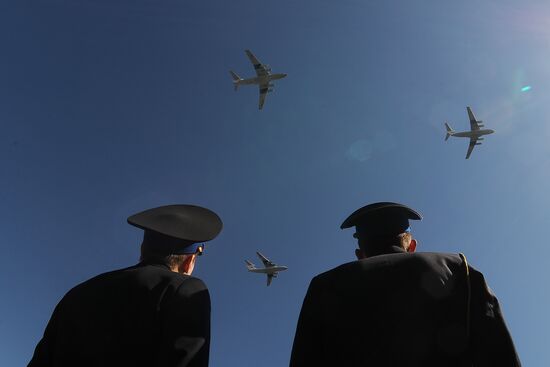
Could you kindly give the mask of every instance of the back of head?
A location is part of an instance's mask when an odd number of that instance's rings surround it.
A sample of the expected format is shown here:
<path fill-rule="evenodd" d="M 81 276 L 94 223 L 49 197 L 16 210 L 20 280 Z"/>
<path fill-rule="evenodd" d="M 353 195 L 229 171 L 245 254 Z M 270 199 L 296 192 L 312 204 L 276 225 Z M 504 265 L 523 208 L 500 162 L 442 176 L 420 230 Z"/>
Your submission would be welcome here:
<path fill-rule="evenodd" d="M 197 243 L 190 241 L 181 240 L 152 231 L 146 230 L 144 233 L 143 241 L 141 245 L 140 262 L 152 264 L 162 264 L 168 266 L 169 268 L 173 268 L 190 256 L 197 253 L 202 253 L 202 243 Z"/>

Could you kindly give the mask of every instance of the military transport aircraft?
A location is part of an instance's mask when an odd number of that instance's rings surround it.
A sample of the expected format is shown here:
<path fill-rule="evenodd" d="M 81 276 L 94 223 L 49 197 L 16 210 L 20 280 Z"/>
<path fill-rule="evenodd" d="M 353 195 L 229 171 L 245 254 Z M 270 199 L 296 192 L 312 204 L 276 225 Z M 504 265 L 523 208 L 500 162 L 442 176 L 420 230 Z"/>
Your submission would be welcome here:
<path fill-rule="evenodd" d="M 484 126 L 481 120 L 476 120 L 476 119 L 470 107 L 467 107 L 467 110 L 470 122 L 471 131 L 455 132 L 445 121 L 446 133 L 445 142 L 450 136 L 459 137 L 466 137 L 470 138 L 468 150 L 466 155 L 466 159 L 469 158 L 473 150 L 476 145 L 481 145 L 481 141 L 485 140 L 481 136 L 490 134 L 494 133 L 494 130 L 488 129 L 480 129 Z"/>
<path fill-rule="evenodd" d="M 272 278 L 277 277 L 278 272 L 283 271 L 289 269 L 285 266 L 280 266 L 272 262 L 259 252 L 256 252 L 258 256 L 264 264 L 264 268 L 256 268 L 254 264 L 248 260 L 245 260 L 248 271 L 256 273 L 263 273 L 267 275 L 267 286 L 271 285 Z"/>
<path fill-rule="evenodd" d="M 282 79 L 288 75 L 284 73 L 272 74 L 269 65 L 262 64 L 252 53 L 250 50 L 244 50 L 253 65 L 256 72 L 256 77 L 253 78 L 243 79 L 234 72 L 230 71 L 231 75 L 232 75 L 235 91 L 237 91 L 239 85 L 248 85 L 257 84 L 259 87 L 259 109 L 261 110 L 263 107 L 267 93 L 273 91 L 274 85 L 270 82 L 273 80 Z"/>

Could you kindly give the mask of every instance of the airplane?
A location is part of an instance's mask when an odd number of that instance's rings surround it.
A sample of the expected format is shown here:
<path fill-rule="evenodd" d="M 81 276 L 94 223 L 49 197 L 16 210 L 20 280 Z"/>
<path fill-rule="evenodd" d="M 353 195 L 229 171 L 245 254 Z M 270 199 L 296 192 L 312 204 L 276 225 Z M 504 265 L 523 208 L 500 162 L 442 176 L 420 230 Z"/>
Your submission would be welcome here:
<path fill-rule="evenodd" d="M 484 126 L 482 121 L 476 119 L 470 107 L 467 107 L 467 112 L 469 117 L 471 130 L 469 131 L 459 132 L 455 132 L 450 126 L 447 122 L 445 122 L 446 132 L 445 141 L 447 141 L 450 136 L 459 137 L 466 137 L 470 138 L 468 150 L 466 155 L 466 159 L 469 158 L 473 150 L 476 145 L 481 145 L 481 141 L 485 139 L 480 136 L 491 134 L 495 131 L 491 129 L 480 129 Z"/>
<path fill-rule="evenodd" d="M 264 264 L 264 268 L 256 268 L 254 264 L 248 260 L 245 260 L 247 268 L 249 272 L 260 273 L 265 273 L 267 276 L 267 286 L 271 285 L 272 278 L 277 277 L 278 272 L 283 271 L 289 269 L 285 266 L 280 266 L 272 262 L 259 252 L 255 252 Z"/>
<path fill-rule="evenodd" d="M 230 71 L 233 81 L 235 91 L 237 91 L 240 85 L 250 85 L 257 84 L 259 87 L 259 109 L 261 110 L 263 107 L 267 93 L 272 91 L 274 86 L 270 81 L 281 79 L 288 75 L 284 73 L 272 74 L 269 65 L 262 64 L 252 53 L 250 50 L 244 50 L 253 65 L 256 72 L 256 77 L 245 79 L 242 78 L 233 71 Z"/>

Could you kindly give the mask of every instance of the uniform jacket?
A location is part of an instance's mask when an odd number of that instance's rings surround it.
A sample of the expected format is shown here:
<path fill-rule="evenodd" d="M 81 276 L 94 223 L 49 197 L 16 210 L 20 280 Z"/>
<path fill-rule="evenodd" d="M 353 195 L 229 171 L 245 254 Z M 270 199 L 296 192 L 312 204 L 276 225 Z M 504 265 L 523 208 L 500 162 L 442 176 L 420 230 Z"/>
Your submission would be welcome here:
<path fill-rule="evenodd" d="M 210 330 L 210 300 L 207 288 L 200 279 L 172 272 L 167 266 L 156 264 L 140 264 L 135 266 L 99 275 L 71 289 L 57 305 L 46 328 L 43 338 L 37 346 L 28 367 L 43 367 L 130 366 L 134 367 L 208 366 Z"/>
<path fill-rule="evenodd" d="M 485 283 L 483 275 L 469 266 L 470 287 L 467 280 L 465 264 L 459 255 L 432 253 L 407 253 L 395 246 L 394 253 L 376 256 L 346 264 L 317 276 L 312 280 L 303 303 L 295 336 L 290 363 L 290 367 L 323 366 L 397 366 L 401 367 L 460 366 L 515 367 L 520 365 L 512 340 L 503 319 L 497 299 Z M 468 292 L 470 296 L 470 310 L 468 313 Z"/>

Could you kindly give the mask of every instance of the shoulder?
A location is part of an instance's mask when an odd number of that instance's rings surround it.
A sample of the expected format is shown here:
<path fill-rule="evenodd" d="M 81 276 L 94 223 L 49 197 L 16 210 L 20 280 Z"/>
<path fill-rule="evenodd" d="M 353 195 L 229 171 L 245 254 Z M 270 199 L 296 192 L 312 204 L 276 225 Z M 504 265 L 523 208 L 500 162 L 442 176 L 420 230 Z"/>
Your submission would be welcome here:
<path fill-rule="evenodd" d="M 422 253 L 401 253 L 381 255 L 372 257 L 343 264 L 320 274 L 313 278 L 310 286 L 314 288 L 319 287 L 325 288 L 337 284 L 339 288 L 346 284 L 360 283 L 367 280 L 372 280 L 380 282 L 388 282 L 390 277 L 398 277 L 400 274 L 410 276 L 425 274 L 439 274 L 443 278 L 448 278 L 464 269 L 463 261 L 458 254 L 444 253 Z"/>
<path fill-rule="evenodd" d="M 102 273 L 92 277 L 78 284 L 72 288 L 65 294 L 64 298 L 69 298 L 77 295 L 84 292 L 85 293 L 91 290 L 91 289 L 100 288 L 106 283 L 110 282 L 111 279 L 115 279 L 120 277 L 123 273 L 134 267 L 129 267 L 127 268 L 119 269 Z"/>
<path fill-rule="evenodd" d="M 400 253 L 375 256 L 366 259 L 354 261 L 340 265 L 334 268 L 320 274 L 316 277 L 323 279 L 356 272 L 375 271 L 379 269 L 414 266 L 423 267 L 431 267 L 435 268 L 447 266 L 455 267 L 460 265 L 464 262 L 458 254 L 446 253 L 424 252 L 416 253 Z"/>
<path fill-rule="evenodd" d="M 173 272 L 164 266 L 156 265 L 138 265 L 103 273 L 93 277 L 77 285 L 67 292 L 63 298 L 65 300 L 88 298 L 94 295 L 109 295 L 116 298 L 118 293 L 141 292 L 147 290 L 154 293 L 161 293 L 165 295 L 174 294 L 178 294 L 189 295 L 193 293 L 206 290 L 207 288 L 203 281 L 194 277 Z"/>
<path fill-rule="evenodd" d="M 145 266 L 135 268 L 136 273 L 132 275 L 138 278 L 138 283 L 145 283 L 156 288 L 162 288 L 164 297 L 173 298 L 188 298 L 198 294 L 208 294 L 208 289 L 205 283 L 199 278 L 171 271 L 171 270 L 165 267 L 153 265 L 147 265 Z"/>
<path fill-rule="evenodd" d="M 198 314 L 207 314 L 210 312 L 211 302 L 210 295 L 207 286 L 201 279 L 191 276 L 176 274 L 181 276 L 175 277 L 171 285 L 167 288 L 163 298 L 162 304 L 163 304 L 168 313 L 185 315 L 187 314 L 181 310 L 193 310 Z"/>
<path fill-rule="evenodd" d="M 190 297 L 196 294 L 204 293 L 208 294 L 208 289 L 205 283 L 200 279 L 195 277 L 184 275 L 179 276 L 177 282 L 178 284 L 177 289 L 177 293 L 182 296 L 186 296 Z"/>

